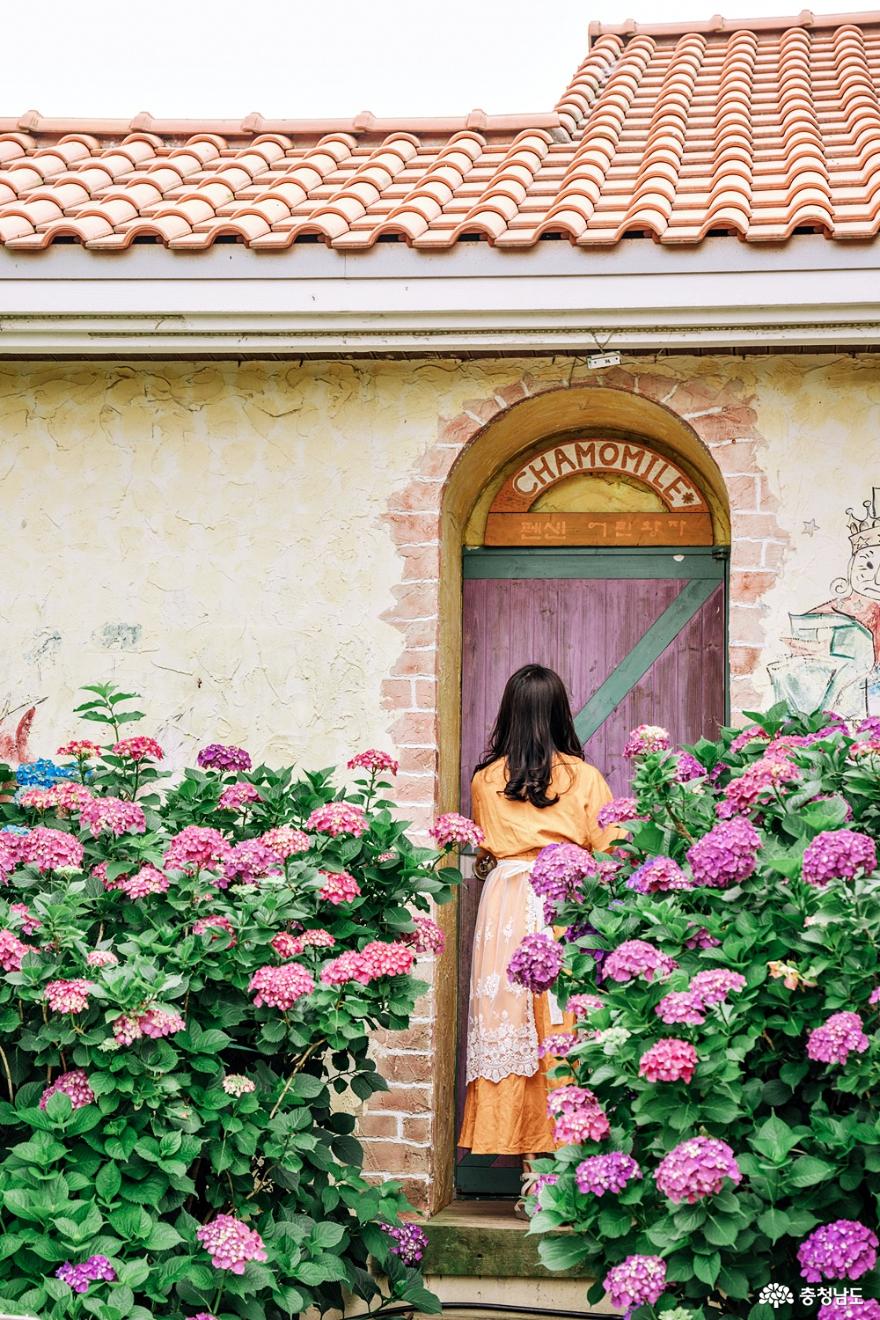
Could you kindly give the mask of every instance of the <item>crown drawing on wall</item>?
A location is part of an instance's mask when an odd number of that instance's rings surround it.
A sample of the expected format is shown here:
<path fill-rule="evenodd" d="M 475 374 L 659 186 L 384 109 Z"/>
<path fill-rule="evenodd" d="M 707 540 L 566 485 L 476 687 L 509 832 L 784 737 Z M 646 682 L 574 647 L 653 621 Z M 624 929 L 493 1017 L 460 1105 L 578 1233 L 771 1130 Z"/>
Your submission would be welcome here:
<path fill-rule="evenodd" d="M 858 518 L 852 509 L 847 509 L 847 522 L 853 553 L 869 546 L 880 546 L 880 488 L 874 486 L 871 500 L 862 501 L 866 516 Z"/>

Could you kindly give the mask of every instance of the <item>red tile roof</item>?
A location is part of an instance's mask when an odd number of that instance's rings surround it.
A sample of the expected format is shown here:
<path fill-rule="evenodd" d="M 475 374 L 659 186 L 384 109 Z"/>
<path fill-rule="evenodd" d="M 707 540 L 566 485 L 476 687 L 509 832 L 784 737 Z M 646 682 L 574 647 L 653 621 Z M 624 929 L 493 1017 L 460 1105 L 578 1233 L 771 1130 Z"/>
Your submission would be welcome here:
<path fill-rule="evenodd" d="M 31 112 L 20 119 L 0 119 L 0 241 L 13 250 L 39 250 L 62 239 L 113 252 L 145 239 L 190 252 L 231 237 L 258 251 L 276 251 L 310 239 L 347 252 L 367 249 L 379 240 L 400 239 L 420 249 L 444 249 L 463 239 L 482 239 L 501 248 L 527 248 L 544 238 L 562 238 L 580 246 L 609 246 L 628 236 L 646 236 L 666 244 L 695 244 L 708 234 L 727 233 L 751 242 L 786 240 L 794 231 L 816 231 L 834 239 L 872 239 L 880 226 L 880 12 L 818 17 L 804 11 L 798 18 L 655 25 L 591 25 L 589 50 L 552 113 L 494 117 L 475 110 L 465 118 L 379 119 L 365 112 L 350 120 L 266 120 L 256 113 L 241 121 L 161 121 L 142 113 L 130 121 L 55 121 Z"/>

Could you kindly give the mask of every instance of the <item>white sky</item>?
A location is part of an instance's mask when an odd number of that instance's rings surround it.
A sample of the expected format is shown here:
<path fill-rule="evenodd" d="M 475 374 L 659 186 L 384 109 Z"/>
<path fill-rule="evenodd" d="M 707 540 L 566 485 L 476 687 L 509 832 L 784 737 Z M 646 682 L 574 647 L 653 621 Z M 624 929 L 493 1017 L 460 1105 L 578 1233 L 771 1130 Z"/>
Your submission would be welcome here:
<path fill-rule="evenodd" d="M 151 0 L 145 5 L 117 0 L 37 0 L 37 6 L 0 0 L 0 29 L 6 54 L 0 97 L 0 115 L 18 115 L 33 108 L 45 115 L 128 117 L 144 109 L 159 117 L 239 117 L 256 110 L 269 117 L 349 116 L 365 109 L 380 115 L 458 114 L 478 107 L 492 114 L 550 109 L 585 52 L 588 21 L 672 21 L 706 18 L 718 10 L 719 0 L 563 0 L 252 0 Z M 802 5 L 781 0 L 720 0 L 726 18 L 797 14 Z M 854 0 L 820 0 L 819 13 L 851 12 Z"/>

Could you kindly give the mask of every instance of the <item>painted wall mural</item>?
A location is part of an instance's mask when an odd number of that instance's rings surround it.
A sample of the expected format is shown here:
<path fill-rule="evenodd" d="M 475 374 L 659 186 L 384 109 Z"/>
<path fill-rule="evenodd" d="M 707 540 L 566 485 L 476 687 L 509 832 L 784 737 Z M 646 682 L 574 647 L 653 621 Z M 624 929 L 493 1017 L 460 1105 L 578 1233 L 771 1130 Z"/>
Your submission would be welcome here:
<path fill-rule="evenodd" d="M 880 487 L 874 487 L 871 500 L 864 501 L 864 517 L 859 517 L 852 509 L 846 510 L 851 549 L 847 575 L 831 582 L 832 598 L 801 613 L 790 615 L 790 635 L 782 638 L 791 654 L 768 666 L 776 700 L 788 700 L 805 711 L 819 707 L 837 710 L 848 717 L 880 714 Z"/>

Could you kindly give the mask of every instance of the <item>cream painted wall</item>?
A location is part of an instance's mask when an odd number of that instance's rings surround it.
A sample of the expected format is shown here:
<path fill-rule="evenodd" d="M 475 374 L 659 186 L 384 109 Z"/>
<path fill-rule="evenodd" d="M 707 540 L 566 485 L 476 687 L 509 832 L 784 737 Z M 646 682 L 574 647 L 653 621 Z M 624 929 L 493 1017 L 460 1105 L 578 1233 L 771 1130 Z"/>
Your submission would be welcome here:
<path fill-rule="evenodd" d="M 79 683 L 109 678 L 143 692 L 150 723 L 179 762 L 205 740 L 241 741 L 259 755 L 323 766 L 366 744 L 388 745 L 393 714 L 380 708 L 380 685 L 402 650 L 399 631 L 379 616 L 392 607 L 401 563 L 385 520 L 390 492 L 405 485 L 420 458 L 436 441 L 440 422 L 524 377 L 558 383 L 587 375 L 583 366 L 549 358 L 524 360 L 201 363 L 5 363 L 0 366 L 0 470 L 5 512 L 0 701 L 8 707 L 43 696 L 31 750 L 46 755 L 75 727 L 68 715 Z M 829 580 L 847 567 L 844 508 L 867 497 L 880 476 L 880 366 L 874 357 L 673 358 L 623 364 L 686 381 L 737 383 L 757 411 L 761 458 L 784 533 L 784 571 L 765 599 L 766 659 L 778 654 L 788 611 L 827 598 Z M 819 524 L 812 537 L 802 530 L 805 519 Z"/>

